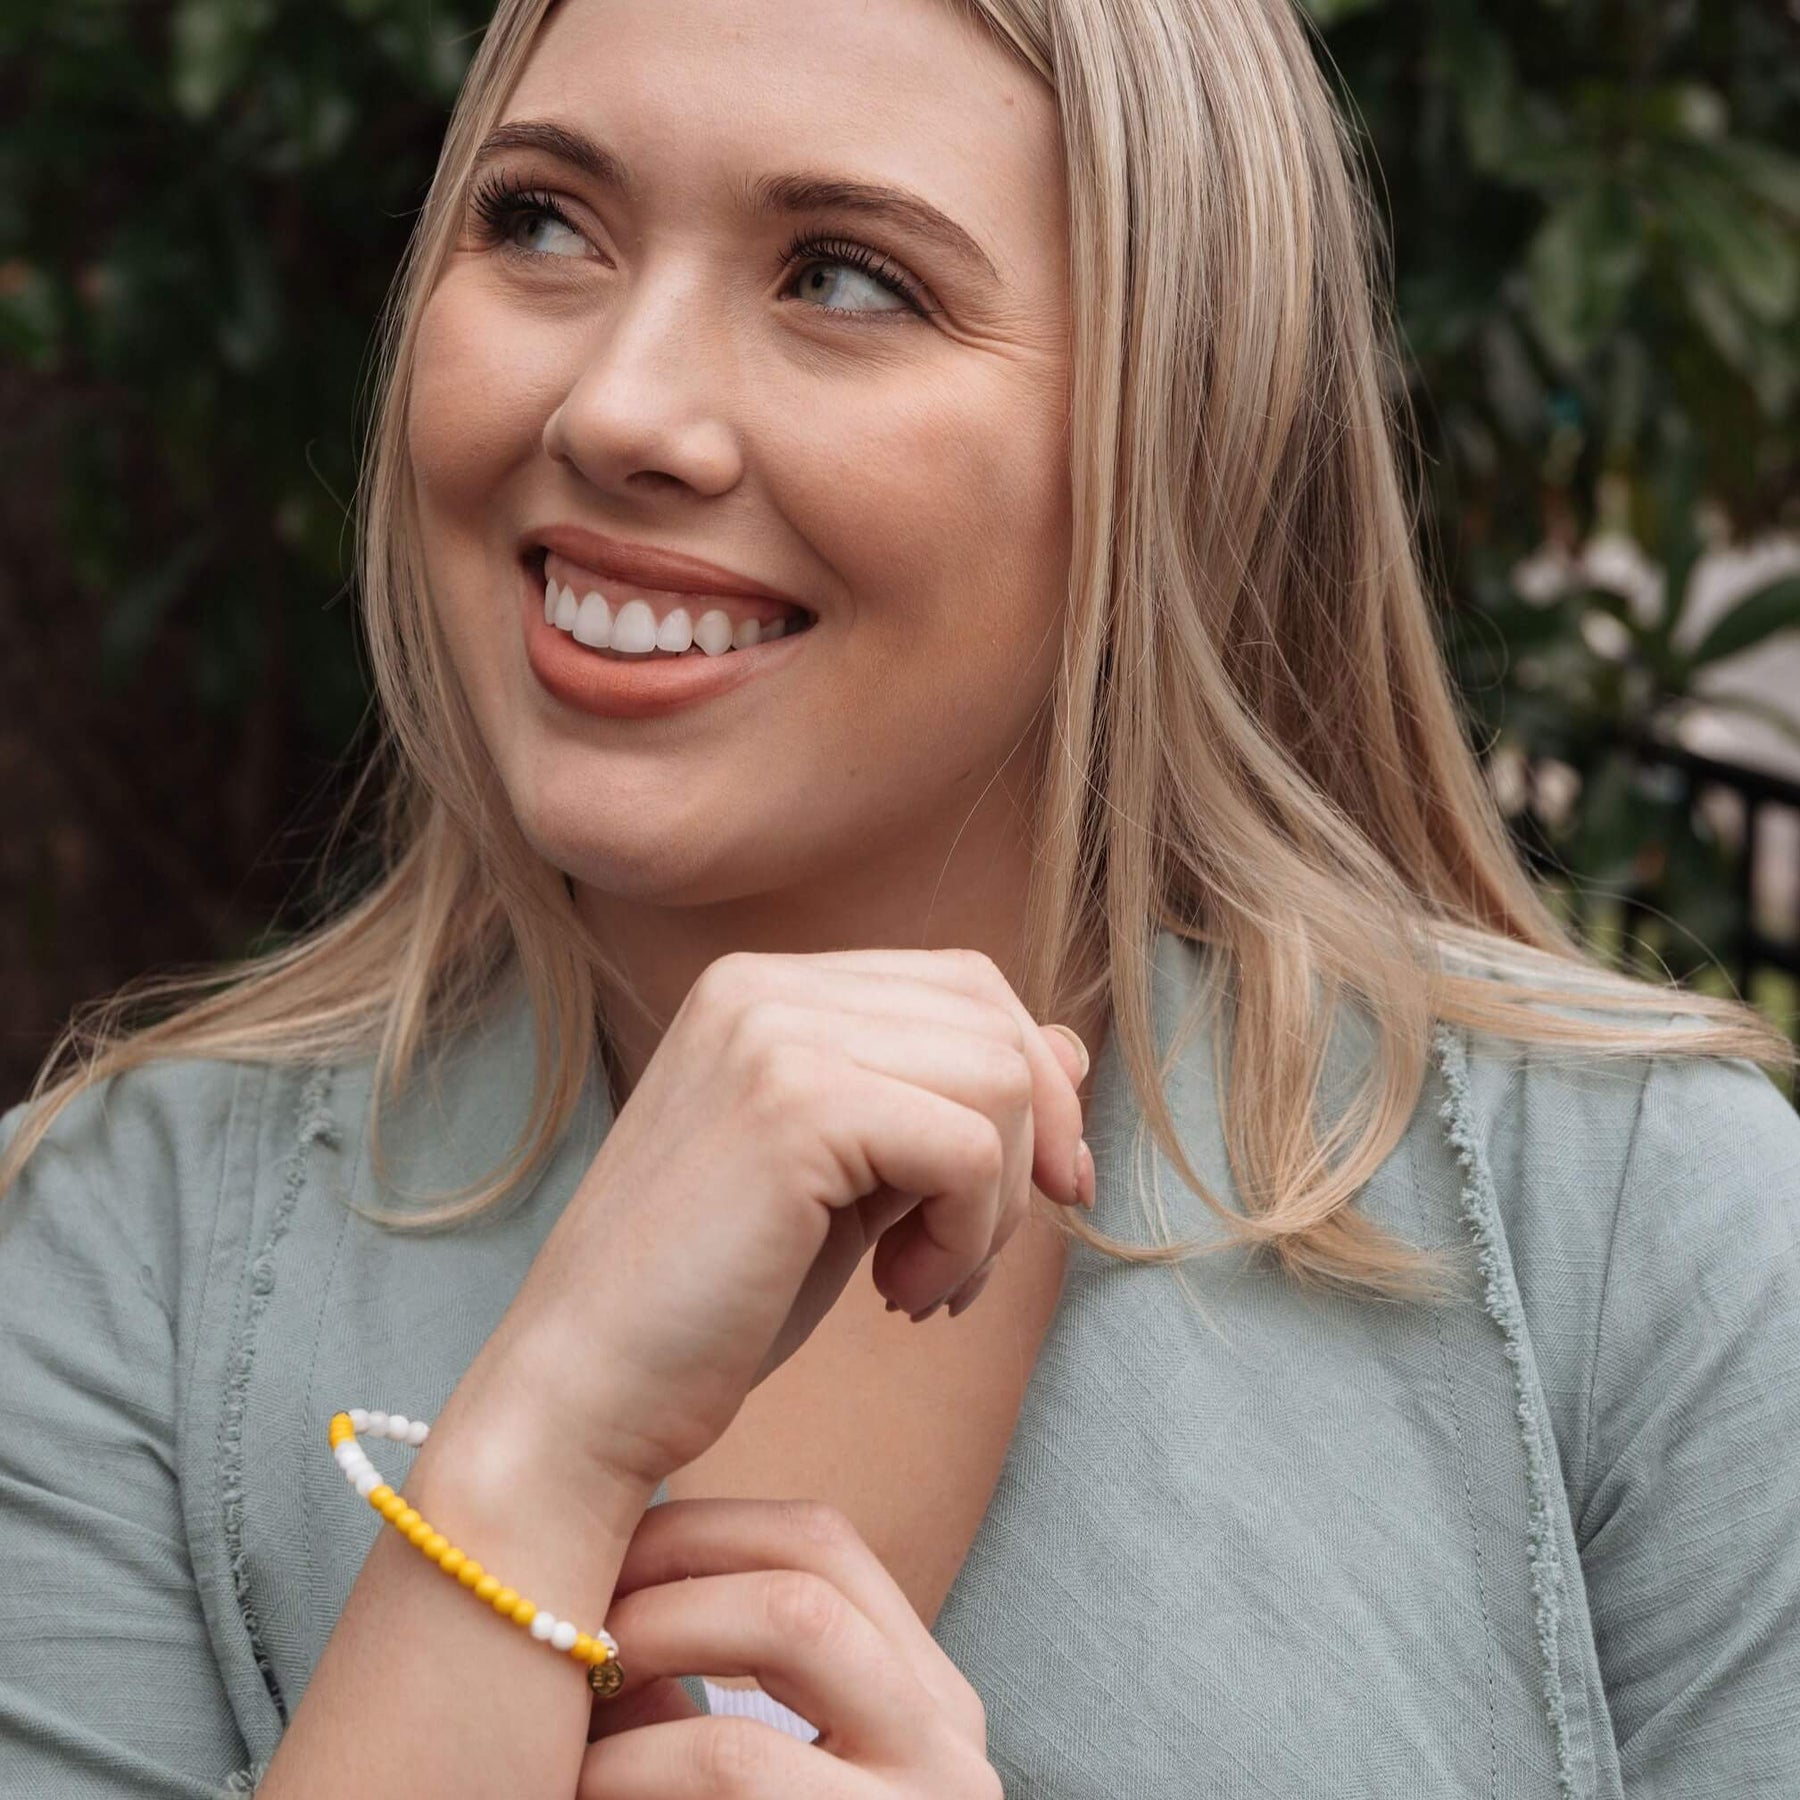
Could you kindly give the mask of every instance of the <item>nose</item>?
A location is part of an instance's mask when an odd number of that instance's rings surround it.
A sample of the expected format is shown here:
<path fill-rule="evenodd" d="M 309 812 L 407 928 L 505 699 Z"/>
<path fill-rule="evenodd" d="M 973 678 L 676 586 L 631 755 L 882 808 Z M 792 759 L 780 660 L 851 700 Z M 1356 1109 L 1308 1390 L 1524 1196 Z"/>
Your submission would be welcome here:
<path fill-rule="evenodd" d="M 743 452 L 739 434 L 726 412 L 732 386 L 726 324 L 706 321 L 706 304 L 698 281 L 683 280 L 678 271 L 667 270 L 656 280 L 645 275 L 621 290 L 599 319 L 586 322 L 572 362 L 570 388 L 545 422 L 542 439 L 545 452 L 603 491 L 643 495 L 675 487 L 711 497 L 728 491 L 743 475 Z"/>

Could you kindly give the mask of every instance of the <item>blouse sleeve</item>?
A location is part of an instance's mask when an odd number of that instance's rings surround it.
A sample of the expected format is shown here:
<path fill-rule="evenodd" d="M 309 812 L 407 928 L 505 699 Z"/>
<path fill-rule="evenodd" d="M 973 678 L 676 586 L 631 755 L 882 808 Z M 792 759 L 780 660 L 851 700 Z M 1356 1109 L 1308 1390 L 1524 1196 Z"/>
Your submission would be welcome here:
<path fill-rule="evenodd" d="M 1654 1059 L 1645 1085 L 1617 1204 L 1600 1308 L 1586 1440 L 1580 1457 L 1578 1541 L 1626 1796 L 1670 1800 L 1728 1795 L 1743 1800 L 1800 1796 L 1800 1118 L 1763 1073 L 1748 1063 Z"/>
<path fill-rule="evenodd" d="M 75 1800 L 184 1800 L 246 1790 L 231 1778 L 248 1760 L 209 1642 L 184 1533 L 173 1442 L 177 1369 L 166 1256 L 150 1206 L 168 1162 L 138 1109 L 125 1100 L 109 1123 L 107 1102 L 83 1097 L 38 1150 L 0 1207 L 0 1794 Z M 0 1143 L 20 1124 L 17 1111 L 0 1120 Z"/>

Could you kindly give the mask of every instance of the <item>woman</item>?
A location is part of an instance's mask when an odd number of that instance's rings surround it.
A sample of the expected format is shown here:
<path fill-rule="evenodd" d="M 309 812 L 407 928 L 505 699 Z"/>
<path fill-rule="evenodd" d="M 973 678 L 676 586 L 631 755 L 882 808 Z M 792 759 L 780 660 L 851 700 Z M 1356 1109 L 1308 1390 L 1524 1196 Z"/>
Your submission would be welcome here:
<path fill-rule="evenodd" d="M 0 1282 L 6 1329 L 0 1783 L 10 1793 L 691 1797 L 1790 1794 L 1800 1788 L 1800 1315 L 1794 1261 L 1800 1125 L 1759 1070 L 1785 1048 L 1751 1013 L 1587 967 L 1530 892 L 1463 745 L 1422 597 L 1382 394 L 1365 211 L 1301 23 L 1283 0 L 904 0 L 858 9 L 819 0 L 505 0 L 466 81 L 398 291 L 362 513 L 363 601 L 394 758 L 391 864 L 332 924 L 61 1071 L 11 1120 Z M 435 1421 L 421 1449 L 371 1443 L 327 1457 L 327 1420 L 355 1406 Z M 523 1630 L 533 1609 L 617 1644 L 615 1695 Z"/>

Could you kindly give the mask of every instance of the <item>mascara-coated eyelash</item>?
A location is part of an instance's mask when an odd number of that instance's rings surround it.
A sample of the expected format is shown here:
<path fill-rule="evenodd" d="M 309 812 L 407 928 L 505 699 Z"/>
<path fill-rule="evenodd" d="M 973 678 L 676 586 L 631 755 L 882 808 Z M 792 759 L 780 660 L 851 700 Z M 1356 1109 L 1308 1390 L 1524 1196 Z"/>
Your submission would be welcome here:
<path fill-rule="evenodd" d="M 571 231 L 578 229 L 549 191 L 520 182 L 504 168 L 484 178 L 470 194 L 470 206 L 481 226 L 482 241 L 490 245 L 501 244 L 517 249 L 511 242 L 510 231 L 520 218 L 532 215 L 547 216 Z"/>
<path fill-rule="evenodd" d="M 579 229 L 549 191 L 521 182 L 504 168 L 482 179 L 470 194 L 470 208 L 480 224 L 481 242 L 526 255 L 535 255 L 512 242 L 511 231 L 521 218 L 543 216 L 578 234 Z M 832 262 L 856 268 L 902 299 L 908 312 L 923 318 L 930 313 L 922 291 L 883 255 L 852 240 L 842 240 L 801 232 L 781 251 L 780 264 L 785 269 L 797 261 Z M 823 307 L 817 310 L 853 317 L 863 316 L 846 309 Z"/>
<path fill-rule="evenodd" d="M 922 317 L 930 311 L 920 290 L 884 256 L 852 240 L 841 240 L 801 232 L 781 252 L 781 264 L 784 268 L 799 260 L 840 264 L 853 267 L 884 286 L 905 302 L 909 311 Z M 821 308 L 828 312 L 841 312 L 845 309 Z"/>

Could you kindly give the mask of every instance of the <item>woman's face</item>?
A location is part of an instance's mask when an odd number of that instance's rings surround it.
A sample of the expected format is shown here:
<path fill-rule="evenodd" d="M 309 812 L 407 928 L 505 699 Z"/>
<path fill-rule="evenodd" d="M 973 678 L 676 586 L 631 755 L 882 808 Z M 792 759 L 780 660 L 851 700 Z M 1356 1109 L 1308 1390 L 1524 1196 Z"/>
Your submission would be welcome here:
<path fill-rule="evenodd" d="M 938 0 L 568 0 L 547 25 L 477 171 L 465 231 L 423 318 L 408 425 L 430 588 L 457 675 L 528 840 L 580 883 L 607 895 L 680 904 L 727 900 L 944 853 L 1033 725 L 1059 655 L 1069 544 L 1066 222 L 1055 103 L 1047 88 Z M 618 543 L 698 557 L 781 597 L 701 592 L 690 571 L 609 563 Z M 885 210 L 834 186 L 896 189 L 905 207 Z M 680 610 L 705 647 L 638 650 L 682 641 Z M 570 588 L 560 629 L 544 606 Z M 811 623 L 771 639 L 773 619 Z"/>

